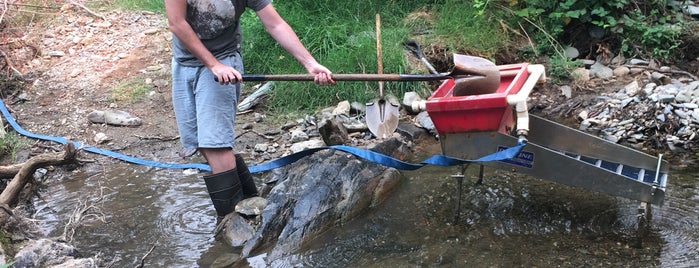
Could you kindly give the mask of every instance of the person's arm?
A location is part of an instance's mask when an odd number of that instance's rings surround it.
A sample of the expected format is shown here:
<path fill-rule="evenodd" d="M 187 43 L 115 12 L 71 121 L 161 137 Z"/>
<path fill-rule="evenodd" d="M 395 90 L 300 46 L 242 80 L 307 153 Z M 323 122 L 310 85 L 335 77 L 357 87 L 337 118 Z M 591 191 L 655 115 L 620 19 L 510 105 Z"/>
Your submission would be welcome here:
<path fill-rule="evenodd" d="M 267 6 L 256 12 L 268 33 L 303 66 L 309 73 L 316 74 L 314 79 L 315 83 L 324 85 L 336 83 L 332 78 L 330 70 L 324 66 L 318 63 L 314 57 L 310 53 L 301 42 L 294 31 L 278 13 L 271 3 Z"/>
<path fill-rule="evenodd" d="M 186 20 L 186 0 L 165 0 L 166 16 L 168 20 L 168 26 L 171 32 L 184 44 L 186 48 L 206 66 L 215 75 L 219 82 L 224 83 L 229 83 L 242 80 L 241 74 L 234 68 L 221 63 L 204 45 Z"/>

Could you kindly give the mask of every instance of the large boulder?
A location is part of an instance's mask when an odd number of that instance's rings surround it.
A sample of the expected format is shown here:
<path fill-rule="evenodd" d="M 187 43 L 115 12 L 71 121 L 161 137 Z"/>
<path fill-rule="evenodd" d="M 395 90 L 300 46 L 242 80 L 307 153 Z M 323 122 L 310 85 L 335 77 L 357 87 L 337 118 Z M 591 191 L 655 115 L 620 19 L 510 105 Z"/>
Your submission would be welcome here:
<path fill-rule="evenodd" d="M 242 245 L 242 256 L 245 257 L 266 253 L 266 261 L 270 262 L 287 254 L 291 254 L 317 235 L 333 227 L 351 220 L 364 211 L 381 203 L 401 180 L 402 175 L 398 170 L 380 165 L 341 151 L 329 149 L 317 152 L 296 162 L 263 175 L 263 180 L 275 184 L 267 196 L 268 204 L 257 220 L 251 220 L 256 229 L 253 235 L 244 243 L 238 241 L 228 241 L 235 245 Z M 404 160 L 410 156 L 406 144 L 393 138 L 376 146 L 374 150 Z M 234 233 L 235 224 L 228 224 L 227 234 Z M 233 239 L 228 234 L 227 239 Z"/>

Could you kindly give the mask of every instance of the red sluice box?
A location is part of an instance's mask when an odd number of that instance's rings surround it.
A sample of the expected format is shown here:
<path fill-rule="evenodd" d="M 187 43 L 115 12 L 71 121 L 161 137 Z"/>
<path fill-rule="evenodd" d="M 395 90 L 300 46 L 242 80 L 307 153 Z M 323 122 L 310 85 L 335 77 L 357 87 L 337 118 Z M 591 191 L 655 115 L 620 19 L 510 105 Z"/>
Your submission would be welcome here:
<path fill-rule="evenodd" d="M 493 93 L 475 95 L 453 96 L 453 90 L 455 83 L 453 79 L 446 80 L 426 101 L 426 109 L 439 134 L 471 132 L 496 131 L 504 132 L 510 129 L 514 123 L 512 110 L 512 106 L 507 103 L 506 96 L 517 94 L 529 75 L 527 71 L 528 63 L 496 66 L 500 69 L 501 79 L 498 89 Z"/>

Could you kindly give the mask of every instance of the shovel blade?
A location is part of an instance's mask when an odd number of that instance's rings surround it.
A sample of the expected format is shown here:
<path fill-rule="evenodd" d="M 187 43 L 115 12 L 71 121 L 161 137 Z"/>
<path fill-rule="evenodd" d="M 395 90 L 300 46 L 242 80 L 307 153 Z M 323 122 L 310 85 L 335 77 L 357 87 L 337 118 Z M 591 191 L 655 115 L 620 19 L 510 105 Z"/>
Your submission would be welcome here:
<path fill-rule="evenodd" d="M 390 137 L 397 128 L 399 120 L 399 108 L 398 104 L 388 101 L 385 99 L 378 99 L 367 104 L 366 109 L 366 123 L 369 130 L 378 138 L 382 139 Z"/>

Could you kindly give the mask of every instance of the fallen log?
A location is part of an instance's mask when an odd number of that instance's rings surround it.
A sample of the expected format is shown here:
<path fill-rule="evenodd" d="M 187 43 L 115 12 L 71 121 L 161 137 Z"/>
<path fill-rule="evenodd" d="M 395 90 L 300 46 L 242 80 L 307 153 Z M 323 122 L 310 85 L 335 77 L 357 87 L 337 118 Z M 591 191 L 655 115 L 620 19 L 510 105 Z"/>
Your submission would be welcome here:
<path fill-rule="evenodd" d="M 7 185 L 0 195 L 0 206 L 7 208 L 15 204 L 21 191 L 33 175 L 37 168 L 50 165 L 55 165 L 64 164 L 74 160 L 78 152 L 72 142 L 68 142 L 64 147 L 64 152 L 46 153 L 35 156 L 23 163 L 11 181 Z M 7 171 L 15 169 L 18 165 L 14 165 L 7 167 Z"/>
<path fill-rule="evenodd" d="M 21 168 L 23 164 L 11 164 L 13 165 L 0 166 L 0 178 L 9 178 L 13 177 L 18 173 Z"/>

